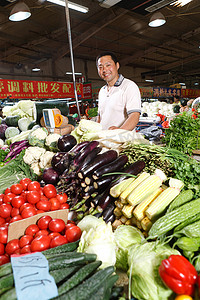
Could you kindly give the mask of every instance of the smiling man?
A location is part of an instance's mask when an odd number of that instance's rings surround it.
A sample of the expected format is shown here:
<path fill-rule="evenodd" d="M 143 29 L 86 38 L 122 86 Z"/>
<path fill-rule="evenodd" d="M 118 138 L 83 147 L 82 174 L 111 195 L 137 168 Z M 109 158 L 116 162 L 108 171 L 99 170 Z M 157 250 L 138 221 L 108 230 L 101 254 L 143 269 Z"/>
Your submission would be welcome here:
<path fill-rule="evenodd" d="M 96 60 L 97 67 L 99 76 L 106 81 L 106 85 L 102 87 L 99 93 L 98 112 L 97 122 L 102 124 L 103 129 L 117 129 L 119 128 L 129 130 L 133 130 L 136 126 L 138 122 L 141 111 L 141 98 L 139 89 L 137 85 L 132 81 L 123 77 L 118 71 L 120 66 L 119 62 L 116 57 L 112 52 L 104 52 L 99 55 Z"/>

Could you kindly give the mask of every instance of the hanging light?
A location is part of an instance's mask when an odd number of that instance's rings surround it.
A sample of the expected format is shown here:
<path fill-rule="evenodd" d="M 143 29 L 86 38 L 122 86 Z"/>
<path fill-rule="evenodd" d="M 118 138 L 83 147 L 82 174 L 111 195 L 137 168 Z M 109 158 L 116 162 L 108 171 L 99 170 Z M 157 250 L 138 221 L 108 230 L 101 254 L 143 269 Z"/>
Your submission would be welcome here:
<path fill-rule="evenodd" d="M 176 0 L 176 1 L 170 4 L 170 5 L 179 6 L 181 7 L 191 2 L 193 0 Z"/>
<path fill-rule="evenodd" d="M 69 9 L 72 9 L 83 13 L 87 13 L 89 11 L 88 7 L 86 7 L 82 5 L 81 5 L 68 1 L 68 5 Z M 65 7 L 66 3 L 65 0 L 46 0 L 48 1 L 55 4 L 60 5 Z"/>
<path fill-rule="evenodd" d="M 33 70 L 31 71 L 37 72 L 41 70 L 39 67 L 35 67 L 31 69 Z"/>
<path fill-rule="evenodd" d="M 30 9 L 29 8 L 24 2 L 20 0 L 13 8 L 10 14 L 9 19 L 9 20 L 14 21 L 21 21 L 26 19 L 30 17 L 31 15 Z"/>
<path fill-rule="evenodd" d="M 149 26 L 152 27 L 158 27 L 164 25 L 166 22 L 165 18 L 162 13 L 158 12 L 156 13 L 154 13 L 150 19 Z"/>

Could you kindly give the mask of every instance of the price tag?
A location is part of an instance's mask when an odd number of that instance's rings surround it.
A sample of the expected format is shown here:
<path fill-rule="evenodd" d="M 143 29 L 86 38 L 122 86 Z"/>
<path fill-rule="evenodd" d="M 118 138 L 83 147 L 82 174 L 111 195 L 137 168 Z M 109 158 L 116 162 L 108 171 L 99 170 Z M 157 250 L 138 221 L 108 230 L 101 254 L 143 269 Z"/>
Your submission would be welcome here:
<path fill-rule="evenodd" d="M 13 272 L 16 291 L 17 297 L 18 300 L 39 300 L 37 299 L 43 300 L 47 300 L 57 296 L 58 295 L 58 291 L 53 277 L 49 274 L 49 270 L 48 261 L 42 253 L 38 252 L 37 253 L 33 253 L 21 256 L 11 256 L 11 261 Z"/>

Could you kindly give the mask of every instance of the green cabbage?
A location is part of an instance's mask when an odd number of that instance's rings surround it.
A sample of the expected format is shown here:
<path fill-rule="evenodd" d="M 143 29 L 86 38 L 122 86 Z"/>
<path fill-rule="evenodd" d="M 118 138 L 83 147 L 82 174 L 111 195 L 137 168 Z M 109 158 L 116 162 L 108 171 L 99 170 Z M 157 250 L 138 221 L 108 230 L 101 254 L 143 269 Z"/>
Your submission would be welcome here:
<path fill-rule="evenodd" d="M 139 300 L 168 300 L 173 293 L 171 289 L 167 288 L 163 283 L 159 275 L 158 269 L 160 265 L 162 260 L 168 258 L 171 254 L 180 255 L 180 254 L 177 250 L 173 249 L 168 245 L 163 245 L 156 242 L 144 242 L 146 243 L 132 245 L 129 249 L 128 254 L 129 276 L 131 276 L 131 291 L 133 296 Z"/>
<path fill-rule="evenodd" d="M 131 245 L 135 244 L 140 243 L 146 239 L 144 237 L 140 230 L 133 226 L 125 225 L 121 225 L 119 226 L 118 226 L 114 233 L 115 242 L 117 246 L 116 257 L 116 268 L 124 270 L 124 271 L 128 271 L 128 249 Z"/>
<path fill-rule="evenodd" d="M 28 127 L 31 122 L 29 118 L 25 117 L 24 117 L 18 120 L 18 126 L 21 131 L 27 131 L 28 129 Z"/>
<path fill-rule="evenodd" d="M 13 137 L 19 134 L 20 132 L 18 128 L 14 127 L 8 127 L 5 132 L 5 135 L 6 139 L 12 138 Z"/>

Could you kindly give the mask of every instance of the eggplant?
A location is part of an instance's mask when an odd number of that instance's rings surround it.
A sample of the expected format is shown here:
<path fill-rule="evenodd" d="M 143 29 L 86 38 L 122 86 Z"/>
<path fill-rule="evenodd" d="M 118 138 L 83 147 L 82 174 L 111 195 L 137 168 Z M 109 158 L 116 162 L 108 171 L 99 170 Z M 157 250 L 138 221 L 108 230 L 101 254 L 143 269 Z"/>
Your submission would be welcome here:
<path fill-rule="evenodd" d="M 99 204 L 101 200 L 102 202 L 105 201 L 105 200 L 109 194 L 109 189 L 108 189 L 106 190 L 105 190 L 101 193 L 100 193 L 95 197 L 91 200 L 91 206 L 95 207 L 96 208 Z"/>
<path fill-rule="evenodd" d="M 105 223 L 111 222 L 110 223 L 112 224 L 115 220 L 116 219 L 114 214 L 111 214 L 108 218 L 104 219 Z"/>
<path fill-rule="evenodd" d="M 57 145 L 59 150 L 63 152 L 67 152 L 73 148 L 77 143 L 77 142 L 76 138 L 72 135 L 71 134 L 67 134 L 62 136 L 58 139 L 58 145 Z"/>
<path fill-rule="evenodd" d="M 99 178 L 97 181 L 94 181 L 93 185 L 95 189 L 100 190 L 101 190 L 108 187 L 113 179 L 114 179 L 114 176 L 110 175 L 112 176 L 107 176 Z"/>
<path fill-rule="evenodd" d="M 43 175 L 42 176 L 42 180 L 47 184 L 51 184 L 56 185 L 59 179 L 59 173 L 51 167 L 49 168 L 44 169 Z"/>
<path fill-rule="evenodd" d="M 97 141 L 93 141 L 89 142 L 84 148 L 82 148 L 79 152 L 75 157 L 72 162 L 72 165 L 73 169 L 78 167 L 88 155 L 92 153 L 92 152 L 99 144 L 99 142 Z"/>
<path fill-rule="evenodd" d="M 81 179 L 85 178 L 87 176 L 99 168 L 107 164 L 116 159 L 118 155 L 117 151 L 113 150 L 109 150 L 101 154 L 98 154 L 94 160 L 83 168 L 78 172 L 78 177 Z"/>
<path fill-rule="evenodd" d="M 61 174 L 67 169 L 69 168 L 70 158 L 68 154 L 69 153 L 63 152 L 59 152 L 55 154 L 52 159 L 51 164 L 54 169 L 55 170 L 59 172 Z"/>
<path fill-rule="evenodd" d="M 93 175 L 92 176 L 94 180 L 95 180 L 101 177 L 103 174 L 110 173 L 118 171 L 120 171 L 123 166 L 128 162 L 128 158 L 126 154 L 118 156 L 114 161 L 113 161 L 108 164 L 105 165 L 101 167 L 94 171 Z"/>
<path fill-rule="evenodd" d="M 68 151 L 69 154 L 74 157 L 75 155 L 79 153 L 79 151 L 89 143 L 89 141 L 85 141 L 83 142 L 82 142 L 78 144 L 75 145 L 72 149 Z"/>
<path fill-rule="evenodd" d="M 115 204 L 113 202 L 109 203 L 109 204 L 103 212 L 103 219 L 106 223 L 107 221 L 113 214 L 115 208 Z"/>
<path fill-rule="evenodd" d="M 119 183 L 123 180 L 127 178 L 128 174 L 134 175 L 138 175 L 145 167 L 145 162 L 141 160 L 139 160 L 126 167 L 122 170 L 120 171 L 125 174 L 118 175 L 112 183 L 111 182 L 110 188 L 115 185 Z"/>
<path fill-rule="evenodd" d="M 78 167 L 77 172 L 82 168 L 85 168 L 96 156 L 96 155 L 100 153 L 102 149 L 102 147 L 97 147 L 92 150 L 94 151 L 90 151 L 92 152 L 88 154 L 90 155 L 87 155 L 80 166 Z"/>

